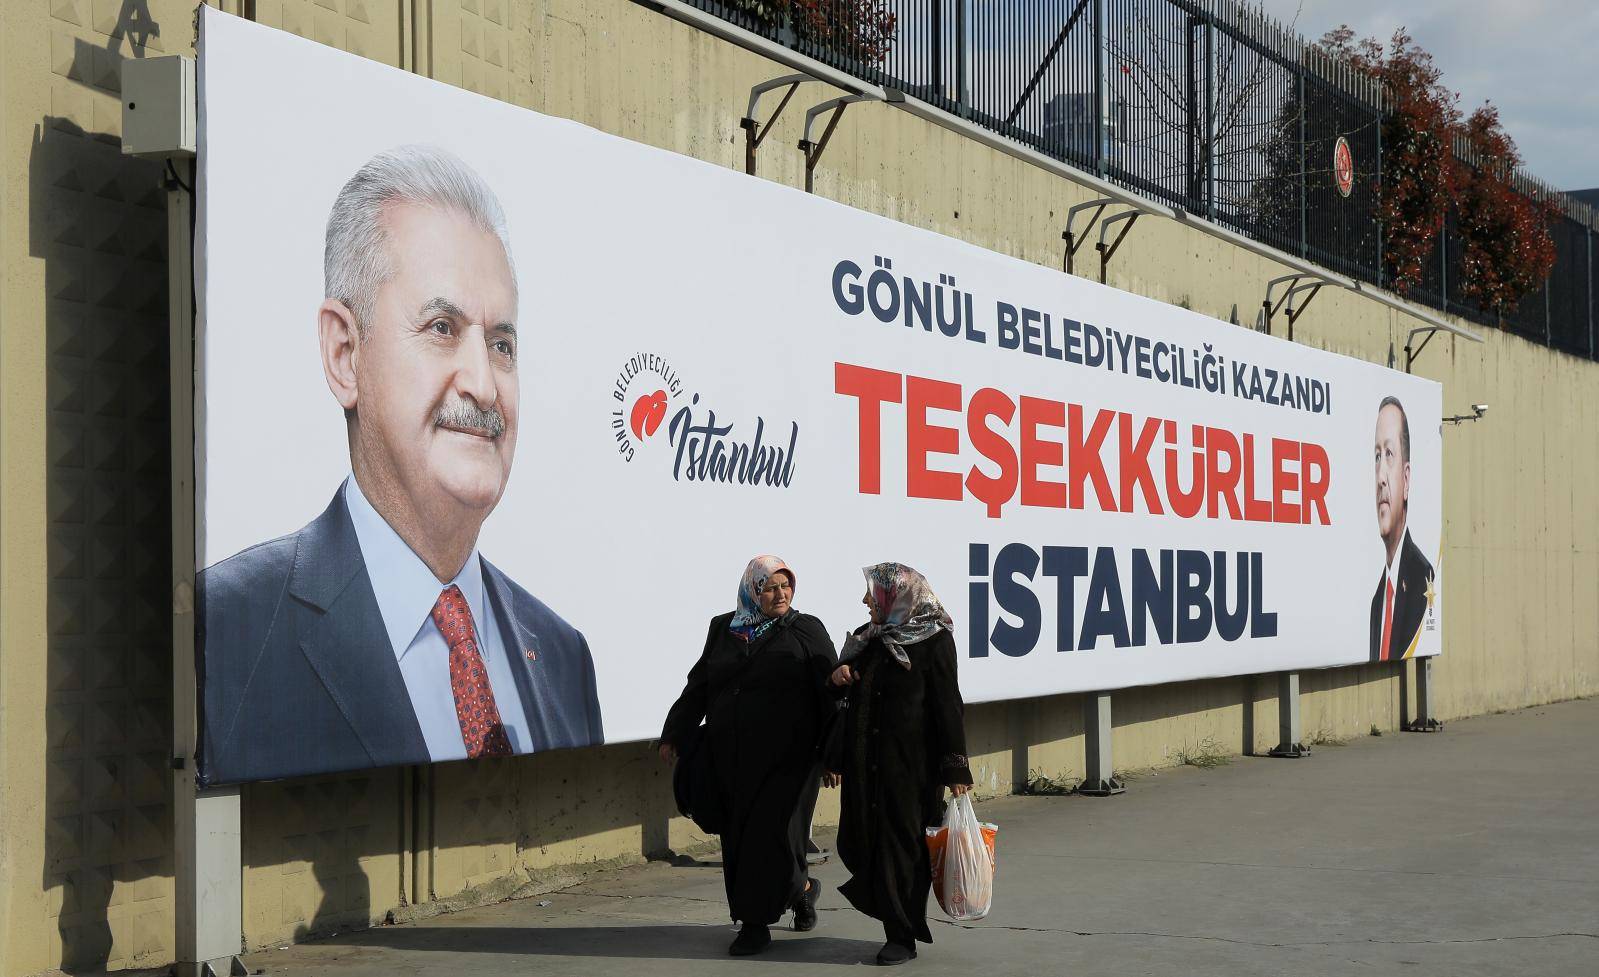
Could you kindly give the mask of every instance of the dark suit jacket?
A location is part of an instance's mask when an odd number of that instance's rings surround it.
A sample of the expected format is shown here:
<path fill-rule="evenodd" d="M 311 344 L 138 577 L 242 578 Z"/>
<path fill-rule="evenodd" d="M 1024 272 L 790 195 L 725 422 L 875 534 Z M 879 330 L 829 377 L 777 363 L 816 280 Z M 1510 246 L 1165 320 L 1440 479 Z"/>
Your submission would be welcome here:
<path fill-rule="evenodd" d="M 1434 574 L 1432 566 L 1413 541 L 1407 529 L 1402 544 L 1396 576 L 1397 582 L 1393 607 L 1393 621 L 1389 652 L 1390 661 L 1401 659 L 1421 628 L 1428 605 L 1426 593 Z M 1386 585 L 1386 567 L 1380 575 L 1372 604 L 1370 630 L 1370 661 L 1380 661 Z"/>
<path fill-rule="evenodd" d="M 213 785 L 382 766 L 432 762 L 385 628 L 341 488 L 324 513 L 297 533 L 252 547 L 202 572 L 198 578 L 197 653 L 202 695 L 198 777 L 202 784 Z M 579 632 L 484 559 L 483 578 L 513 670 L 534 751 L 602 743 L 603 735 L 593 662 L 586 641 Z"/>

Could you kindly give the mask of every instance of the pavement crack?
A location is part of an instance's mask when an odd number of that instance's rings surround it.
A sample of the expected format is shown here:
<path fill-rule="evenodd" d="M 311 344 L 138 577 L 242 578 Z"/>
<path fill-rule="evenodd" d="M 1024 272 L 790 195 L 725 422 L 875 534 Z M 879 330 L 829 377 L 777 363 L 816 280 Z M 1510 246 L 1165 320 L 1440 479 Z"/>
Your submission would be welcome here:
<path fill-rule="evenodd" d="M 711 904 L 721 904 L 724 900 L 665 893 L 648 893 L 637 895 L 587 890 L 581 893 L 571 892 L 567 894 L 575 896 L 591 896 L 608 899 L 619 900 L 662 899 Z"/>
<path fill-rule="evenodd" d="M 1525 934 L 1452 940 L 1391 940 L 1373 939 L 1285 942 L 1266 942 L 1215 936 L 1145 931 L 1080 931 L 1067 928 L 962 923 L 948 920 L 931 920 L 947 926 L 969 930 L 992 929 L 1019 932 L 1033 932 L 1086 937 L 1136 937 L 1217 942 L 1263 948 L 1283 948 L 1287 949 L 1360 945 L 1396 945 L 1409 946 L 1477 944 L 1501 942 L 1541 940 L 1564 938 L 1583 938 L 1599 940 L 1599 933 L 1569 931 L 1541 934 Z"/>

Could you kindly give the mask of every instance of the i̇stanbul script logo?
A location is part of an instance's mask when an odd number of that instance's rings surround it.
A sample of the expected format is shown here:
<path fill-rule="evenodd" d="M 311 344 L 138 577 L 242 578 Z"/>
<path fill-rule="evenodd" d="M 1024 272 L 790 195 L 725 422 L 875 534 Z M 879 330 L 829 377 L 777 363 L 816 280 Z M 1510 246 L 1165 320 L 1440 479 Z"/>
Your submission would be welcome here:
<path fill-rule="evenodd" d="M 682 377 L 666 359 L 654 353 L 639 353 L 628 359 L 619 370 L 610 392 L 614 403 L 609 423 L 619 456 L 628 464 L 641 454 L 670 457 L 673 480 L 726 483 L 787 488 L 793 483 L 799 423 L 790 420 L 786 444 L 771 442 L 765 418 L 758 415 L 752 421 L 729 420 L 726 415 L 720 416 L 699 391 L 686 397 Z M 664 441 L 665 452 L 657 448 Z"/>

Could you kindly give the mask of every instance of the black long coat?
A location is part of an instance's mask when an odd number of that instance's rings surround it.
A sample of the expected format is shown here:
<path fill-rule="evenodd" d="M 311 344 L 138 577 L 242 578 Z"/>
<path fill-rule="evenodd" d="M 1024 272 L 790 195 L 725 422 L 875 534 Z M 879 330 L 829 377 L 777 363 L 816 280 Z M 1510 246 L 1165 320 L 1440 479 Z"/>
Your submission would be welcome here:
<path fill-rule="evenodd" d="M 858 677 L 848 690 L 848 708 L 844 718 L 842 811 L 837 848 L 852 877 L 840 890 L 857 910 L 923 942 L 932 943 L 926 920 L 926 903 L 932 880 L 924 828 L 942 823 L 945 785 L 972 784 L 966 752 L 962 701 L 957 682 L 955 641 L 949 632 L 941 629 L 935 636 L 905 647 L 913 667 L 907 670 L 896 662 L 879 639 L 871 641 L 852 664 Z"/>
<path fill-rule="evenodd" d="M 703 653 L 690 671 L 685 688 L 669 712 L 660 739 L 680 749 L 703 717 L 707 721 L 701 749 L 710 751 L 708 765 L 721 796 L 723 873 L 731 917 L 736 921 L 770 925 L 780 918 L 804 888 L 806 826 L 798 813 L 803 789 L 815 786 L 811 779 L 823 714 L 833 706 L 825 684 L 837 657 L 822 623 L 816 617 L 792 611 L 749 644 L 729 631 L 731 612 L 711 619 Z"/>

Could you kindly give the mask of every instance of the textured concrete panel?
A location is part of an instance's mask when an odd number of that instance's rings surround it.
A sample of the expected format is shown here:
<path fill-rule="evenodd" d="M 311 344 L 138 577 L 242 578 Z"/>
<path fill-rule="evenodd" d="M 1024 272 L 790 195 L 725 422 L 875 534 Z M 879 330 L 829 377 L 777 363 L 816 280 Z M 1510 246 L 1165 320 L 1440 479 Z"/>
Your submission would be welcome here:
<path fill-rule="evenodd" d="M 249 946 L 372 924 L 400 903 L 399 850 L 400 840 L 399 771 L 390 769 L 358 775 L 309 778 L 245 786 L 241 800 L 244 868 L 244 937 Z"/>
<path fill-rule="evenodd" d="M 407 6 L 398 0 L 255 0 L 254 19 L 261 23 L 334 47 L 391 65 L 404 66 L 403 26 Z"/>

